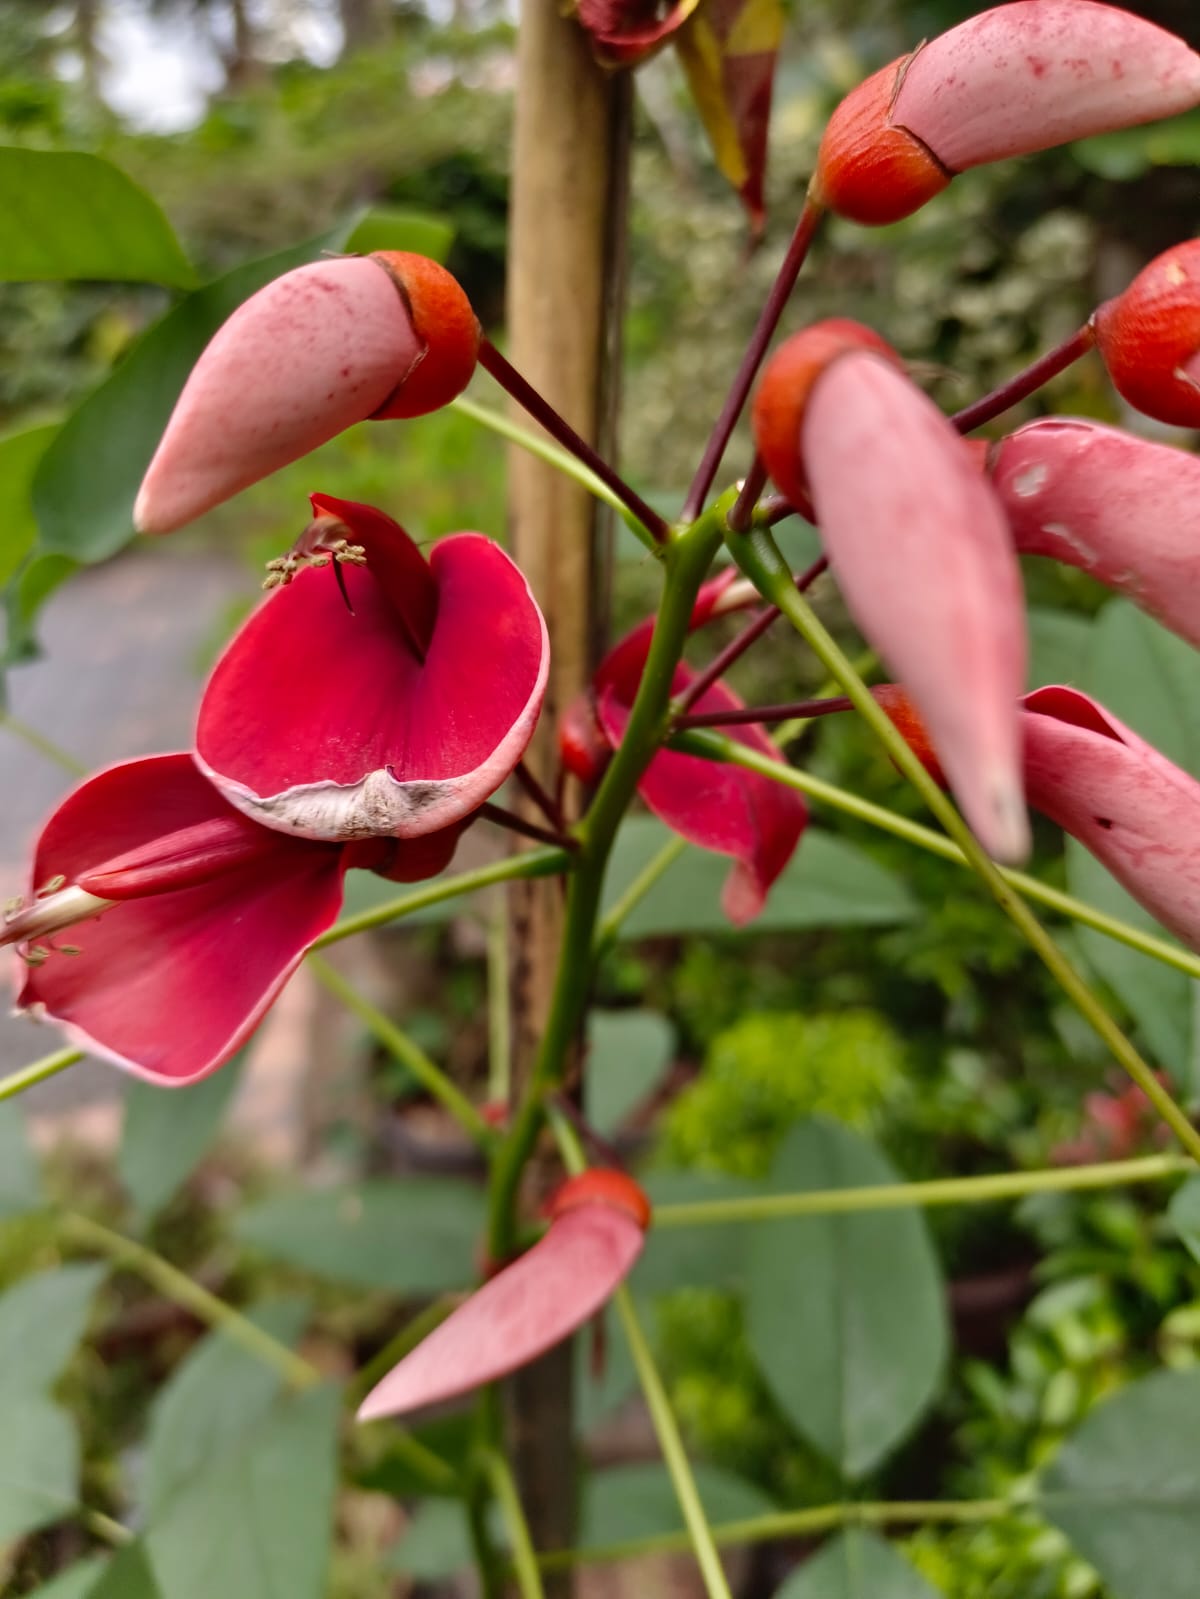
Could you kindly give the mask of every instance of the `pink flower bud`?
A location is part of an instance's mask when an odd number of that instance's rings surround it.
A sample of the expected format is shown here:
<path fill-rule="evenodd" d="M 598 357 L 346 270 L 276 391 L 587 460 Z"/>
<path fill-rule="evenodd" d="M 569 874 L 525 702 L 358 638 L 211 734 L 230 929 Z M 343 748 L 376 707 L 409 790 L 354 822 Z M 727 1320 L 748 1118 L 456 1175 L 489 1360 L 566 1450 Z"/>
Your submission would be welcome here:
<path fill-rule="evenodd" d="M 1089 421 L 1047 418 L 1020 429 L 992 448 L 991 475 L 1020 552 L 1052 557 L 1079 568 L 1128 597 L 1194 646 L 1200 647 L 1200 461 L 1192 454 Z"/>
<path fill-rule="evenodd" d="M 1200 57 L 1176 36 L 1124 10 L 1090 0 L 1017 0 L 976 15 L 874 75 L 844 100 L 831 119 L 822 142 L 814 185 L 815 197 L 844 216 L 866 223 L 887 223 L 911 214 L 959 172 L 982 163 L 1028 154 L 1080 138 L 1167 117 L 1200 104 Z"/>

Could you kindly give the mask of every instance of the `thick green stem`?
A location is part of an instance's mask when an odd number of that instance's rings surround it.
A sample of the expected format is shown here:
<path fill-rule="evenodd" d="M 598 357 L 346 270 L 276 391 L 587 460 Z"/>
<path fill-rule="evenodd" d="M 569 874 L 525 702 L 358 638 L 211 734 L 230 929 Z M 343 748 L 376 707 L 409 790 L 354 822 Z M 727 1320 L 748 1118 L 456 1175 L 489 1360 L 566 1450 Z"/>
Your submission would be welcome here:
<path fill-rule="evenodd" d="M 484 1464 L 495 1498 L 501 1509 L 509 1534 L 513 1568 L 522 1599 L 545 1599 L 538 1561 L 515 1482 L 507 1462 L 499 1452 L 492 1450 L 485 1455 Z"/>
<path fill-rule="evenodd" d="M 15 1097 L 28 1089 L 77 1063 L 84 1058 L 84 1050 L 67 1048 L 43 1057 L 0 1081 L 0 1101 Z"/>
<path fill-rule="evenodd" d="M 573 864 L 571 851 L 548 847 L 506 857 L 490 865 L 430 882 L 428 886 L 341 920 L 314 942 L 313 948 L 318 950 L 351 936 L 392 922 L 436 904 L 515 879 L 546 877 L 569 871 Z"/>
<path fill-rule="evenodd" d="M 864 1526 L 913 1525 L 931 1523 L 972 1524 L 995 1520 L 1023 1509 L 1022 1505 L 1002 1499 L 976 1501 L 848 1502 L 766 1515 L 712 1526 L 714 1541 L 725 1547 L 748 1545 L 775 1539 L 813 1537 L 845 1527 Z M 617 1544 L 543 1553 L 538 1564 L 546 1571 L 572 1566 L 614 1562 L 651 1554 L 683 1551 L 691 1548 L 691 1533 L 680 1531 L 633 1539 Z"/>
<path fill-rule="evenodd" d="M 308 965 L 320 982 L 363 1022 L 380 1042 L 405 1066 L 432 1097 L 438 1100 L 469 1136 L 486 1152 L 494 1146 L 495 1134 L 464 1094 L 418 1046 L 389 1018 L 361 994 L 355 986 L 321 956 L 309 954 Z"/>
<path fill-rule="evenodd" d="M 669 745 L 683 752 L 735 764 L 762 775 L 968 870 L 972 868 L 960 847 L 945 836 L 801 770 L 784 765 L 738 741 L 696 729 L 674 735 Z M 1033 900 L 1192 977 L 1200 978 L 1200 956 L 1136 927 L 1020 871 L 997 866 L 998 874 L 1024 897 Z"/>
<path fill-rule="evenodd" d="M 803 596 L 797 592 L 789 569 L 769 532 L 758 528 L 750 533 L 730 536 L 729 543 L 736 560 L 764 596 L 776 604 L 839 683 L 901 771 L 916 788 L 940 824 L 960 848 L 967 861 L 1079 1011 L 1192 1157 L 1200 1160 L 1200 1134 L 1061 949 L 1011 887 L 922 764 Z"/>
<path fill-rule="evenodd" d="M 556 1086 L 583 1018 L 592 977 L 595 936 L 605 872 L 614 839 L 644 769 L 660 745 L 667 725 L 672 681 L 687 635 L 696 595 L 720 543 L 723 519 L 733 498 L 732 490 L 707 514 L 671 542 L 666 551 L 666 579 L 650 650 L 622 742 L 611 760 L 590 809 L 578 829 L 580 844 L 569 879 L 563 937 L 551 1006 L 529 1086 L 493 1168 L 489 1245 L 491 1259 L 501 1262 L 511 1254 L 515 1242 L 517 1189 L 543 1120 L 545 1095 Z"/>
<path fill-rule="evenodd" d="M 757 1222 L 814 1215 L 990 1203 L 1041 1193 L 1081 1191 L 1152 1182 L 1196 1173 L 1196 1164 L 1187 1157 L 1166 1155 L 1078 1166 L 855 1188 L 741 1196 L 727 1199 L 656 1205 L 653 1220 L 655 1230 L 694 1226 Z"/>

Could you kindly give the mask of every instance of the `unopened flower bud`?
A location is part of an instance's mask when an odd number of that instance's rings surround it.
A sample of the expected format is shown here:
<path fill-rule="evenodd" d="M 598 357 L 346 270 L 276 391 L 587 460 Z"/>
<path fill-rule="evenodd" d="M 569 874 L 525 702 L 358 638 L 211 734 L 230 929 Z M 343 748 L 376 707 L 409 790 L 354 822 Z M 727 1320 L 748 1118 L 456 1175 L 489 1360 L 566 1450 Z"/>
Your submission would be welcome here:
<path fill-rule="evenodd" d="M 1093 320 L 1098 348 L 1115 388 L 1133 407 L 1162 422 L 1179 427 L 1200 428 L 1200 239 L 1178 244 L 1154 259 L 1120 295 L 1100 307 Z"/>

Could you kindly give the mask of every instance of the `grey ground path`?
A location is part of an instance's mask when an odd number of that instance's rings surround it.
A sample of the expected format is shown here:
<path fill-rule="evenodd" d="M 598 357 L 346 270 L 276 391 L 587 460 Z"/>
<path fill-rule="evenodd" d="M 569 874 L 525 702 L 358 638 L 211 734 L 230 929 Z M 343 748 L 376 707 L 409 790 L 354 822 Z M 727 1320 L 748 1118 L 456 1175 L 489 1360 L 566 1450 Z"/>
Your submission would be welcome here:
<path fill-rule="evenodd" d="M 42 622 L 43 658 L 13 671 L 9 683 L 11 715 L 36 727 L 91 770 L 120 758 L 186 747 L 190 739 L 199 685 L 231 604 L 254 589 L 254 573 L 231 553 L 164 541 L 138 545 L 111 563 L 74 576 L 50 601 Z M 4 726 L 0 727 L 0 898 L 22 891 L 29 846 L 45 816 L 76 779 Z M 0 1071 L 7 1073 L 59 1046 L 53 1029 L 7 1015 L 14 956 L 1 950 Z M 111 1068 L 88 1062 L 39 1089 L 31 1101 L 42 1109 L 113 1098 L 117 1088 Z"/>

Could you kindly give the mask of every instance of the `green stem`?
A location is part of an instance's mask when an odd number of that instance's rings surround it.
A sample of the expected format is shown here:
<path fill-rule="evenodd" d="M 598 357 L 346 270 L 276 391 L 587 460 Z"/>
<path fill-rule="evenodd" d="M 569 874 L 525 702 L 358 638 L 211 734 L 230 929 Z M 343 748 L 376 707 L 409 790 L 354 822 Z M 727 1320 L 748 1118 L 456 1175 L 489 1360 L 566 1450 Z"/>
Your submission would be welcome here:
<path fill-rule="evenodd" d="M 809 797 L 964 868 L 972 869 L 962 849 L 946 836 L 803 771 L 785 765 L 733 739 L 696 730 L 674 735 L 669 744 L 683 752 L 738 765 L 799 791 Z M 1136 927 L 1020 871 L 999 867 L 995 869 L 1008 885 L 1024 896 L 1195 978 L 1200 978 L 1200 956 Z"/>
<path fill-rule="evenodd" d="M 98 1539 L 115 1548 L 120 1548 L 133 1541 L 136 1535 L 120 1522 L 104 1513 L 86 1506 L 78 1506 L 75 1512 L 75 1517 L 85 1529 Z"/>
<path fill-rule="evenodd" d="M 650 649 L 622 741 L 611 760 L 587 814 L 577 829 L 580 845 L 569 880 L 559 963 L 547 1019 L 528 1088 L 493 1167 L 488 1253 L 495 1262 L 510 1257 L 516 1238 L 516 1201 L 519 1182 L 543 1121 L 545 1096 L 559 1081 L 582 1022 L 592 978 L 595 934 L 605 872 L 613 842 L 645 767 L 661 745 L 669 716 L 671 685 L 687 636 L 696 594 L 719 546 L 724 517 L 736 496 L 732 489 L 706 514 L 672 540 L 665 551 L 666 577 Z"/>
<path fill-rule="evenodd" d="M 369 1393 L 383 1377 L 445 1319 L 462 1301 L 462 1295 L 450 1294 L 434 1300 L 406 1323 L 348 1382 L 345 1392 L 346 1408 L 357 1410 Z"/>
<path fill-rule="evenodd" d="M 486 1477 L 478 1474 L 466 1501 L 467 1521 L 479 1583 L 481 1599 L 503 1599 L 505 1588 L 502 1565 L 493 1541 L 488 1523 L 489 1504 Z"/>
<path fill-rule="evenodd" d="M 9 713 L 5 713 L 0 719 L 1 724 L 33 749 L 74 777 L 86 776 L 87 767 L 36 728 Z"/>
<path fill-rule="evenodd" d="M 537 1557 L 512 1473 L 504 1457 L 497 1450 L 488 1450 L 484 1456 L 484 1465 L 496 1499 L 502 1511 L 509 1534 L 513 1567 L 522 1599 L 545 1599 Z"/>
<path fill-rule="evenodd" d="M 633 534 L 659 559 L 664 555 L 663 547 L 613 490 L 588 467 L 566 451 L 541 435 L 514 422 L 507 416 L 460 395 L 450 403 L 450 407 L 493 431 L 566 475 L 619 515 Z"/>
<path fill-rule="evenodd" d="M 412 1074 L 429 1094 L 439 1102 L 485 1153 L 494 1147 L 495 1135 L 466 1096 L 426 1054 L 388 1017 L 368 1000 L 348 979 L 321 956 L 310 953 L 308 957 L 309 968 L 328 991 L 335 995 Z"/>
<path fill-rule="evenodd" d="M 1025 1508 L 1005 1499 L 974 1501 L 848 1502 L 772 1514 L 714 1525 L 711 1533 L 718 1544 L 728 1547 L 753 1544 L 773 1539 L 812 1537 L 847 1526 L 917 1525 L 930 1523 L 973 1524 L 997 1519 Z M 688 1550 L 691 1542 L 689 1533 L 680 1531 L 627 1540 L 618 1544 L 546 1552 L 538 1558 L 543 1572 L 581 1565 L 612 1562 L 653 1554 Z"/>
<path fill-rule="evenodd" d="M 487 932 L 488 1052 L 488 1098 L 494 1104 L 507 1105 L 511 1096 L 511 1033 L 512 1023 L 509 975 L 508 918 L 505 906 L 500 905 L 490 921 Z"/>
<path fill-rule="evenodd" d="M 597 930 L 596 949 L 598 954 L 609 947 L 617 939 L 621 927 L 637 906 L 686 850 L 687 840 L 675 836 L 667 842 L 642 869 L 602 919 Z"/>
<path fill-rule="evenodd" d="M 321 1371 L 148 1247 L 112 1230 L 78 1212 L 68 1211 L 61 1218 L 66 1234 L 81 1246 L 105 1256 L 116 1266 L 132 1270 L 167 1299 L 185 1309 L 210 1328 L 222 1330 L 231 1340 L 275 1370 L 289 1386 L 301 1389 L 314 1386 L 323 1380 Z"/>
<path fill-rule="evenodd" d="M 899 769 L 916 788 L 938 821 L 960 848 L 967 861 L 1079 1011 L 1189 1153 L 1200 1160 L 1200 1134 L 1061 949 L 1005 879 L 897 729 L 795 585 L 792 576 L 769 532 L 760 528 L 749 533 L 730 536 L 729 545 L 740 565 L 766 598 L 775 603 L 846 692 Z"/>
<path fill-rule="evenodd" d="M 571 852 L 556 847 L 530 850 L 473 870 L 430 882 L 428 886 L 341 920 L 315 941 L 312 948 L 317 950 L 361 932 L 373 929 L 439 903 L 515 879 L 543 877 L 569 871 L 573 864 Z"/>
<path fill-rule="evenodd" d="M 1151 1182 L 1196 1173 L 1196 1164 L 1188 1157 L 1167 1155 L 1070 1167 L 842 1189 L 740 1196 L 727 1199 L 656 1205 L 652 1221 L 656 1230 L 693 1226 L 756 1222 L 815 1215 L 989 1203 L 1040 1193 L 1078 1191 Z"/>
<path fill-rule="evenodd" d="M 35 1085 L 77 1063 L 84 1058 L 84 1050 L 68 1048 L 52 1053 L 0 1080 L 0 1101 L 15 1097 Z"/>

